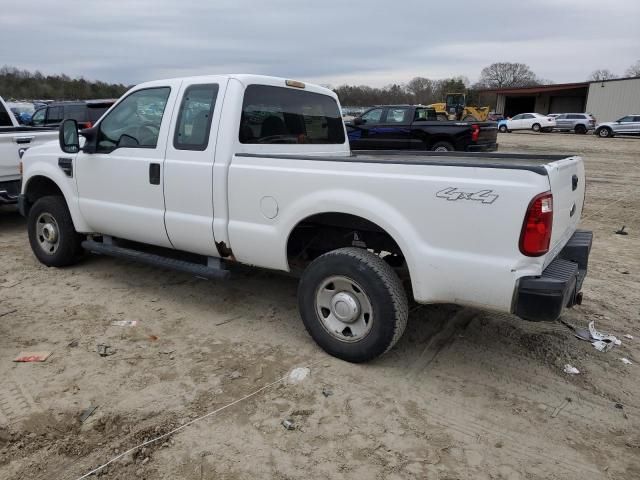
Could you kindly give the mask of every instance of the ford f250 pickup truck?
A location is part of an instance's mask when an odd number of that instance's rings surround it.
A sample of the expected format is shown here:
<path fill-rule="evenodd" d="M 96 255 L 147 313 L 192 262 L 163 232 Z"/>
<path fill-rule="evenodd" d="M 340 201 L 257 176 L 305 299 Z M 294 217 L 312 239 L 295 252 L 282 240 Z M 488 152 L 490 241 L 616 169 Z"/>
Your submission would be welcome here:
<path fill-rule="evenodd" d="M 204 277 L 221 278 L 230 274 L 234 262 L 283 271 L 299 272 L 298 305 L 305 327 L 318 344 L 330 354 L 352 362 L 365 362 L 389 350 L 403 334 L 408 316 L 408 296 L 421 304 L 448 302 L 507 312 L 529 320 L 556 320 L 564 309 L 579 302 L 592 240 L 591 232 L 577 230 L 585 194 L 585 174 L 581 157 L 571 156 L 379 151 L 351 153 L 336 94 L 327 89 L 297 81 L 250 75 L 225 75 L 160 80 L 138 85 L 125 94 L 92 128 L 78 132 L 75 121 L 67 120 L 61 124 L 59 142 L 28 150 L 23 159 L 24 180 L 19 203 L 21 212 L 28 217 L 28 237 L 35 256 L 45 265 L 59 267 L 75 264 L 84 250 L 180 270 Z"/>
<path fill-rule="evenodd" d="M 351 150 L 365 150 L 378 149 L 387 150 L 427 150 L 440 152 L 453 151 L 495 151 L 497 147 L 497 126 L 495 122 L 440 121 L 436 118 L 430 118 L 429 108 L 418 105 L 385 105 L 372 108 L 355 118 L 347 126 Z"/>
<path fill-rule="evenodd" d="M 16 203 L 20 191 L 21 177 L 19 166 L 21 157 L 28 148 L 56 138 L 58 134 L 56 130 L 35 128 L 20 126 L 13 114 L 0 96 L 0 205 Z"/>

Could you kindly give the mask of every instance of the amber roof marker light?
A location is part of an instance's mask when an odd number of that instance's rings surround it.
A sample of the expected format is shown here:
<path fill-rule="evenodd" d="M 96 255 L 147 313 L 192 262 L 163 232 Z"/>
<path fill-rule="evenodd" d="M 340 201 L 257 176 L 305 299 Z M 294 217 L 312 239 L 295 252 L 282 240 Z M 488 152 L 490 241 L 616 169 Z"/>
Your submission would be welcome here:
<path fill-rule="evenodd" d="M 286 80 L 285 82 L 287 86 L 296 88 L 300 88 L 304 89 L 305 87 L 305 83 L 299 81 L 293 80 Z"/>

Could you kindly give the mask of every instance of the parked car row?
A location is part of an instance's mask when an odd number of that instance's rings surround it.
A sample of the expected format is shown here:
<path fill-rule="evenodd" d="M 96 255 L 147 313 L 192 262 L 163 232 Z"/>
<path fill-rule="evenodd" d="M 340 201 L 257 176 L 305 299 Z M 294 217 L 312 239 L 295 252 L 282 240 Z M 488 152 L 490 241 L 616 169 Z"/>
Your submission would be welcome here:
<path fill-rule="evenodd" d="M 557 113 L 545 115 L 536 113 L 524 113 L 498 121 L 498 129 L 502 134 L 516 130 L 531 130 L 538 132 L 564 131 L 579 134 L 585 134 L 592 131 L 601 138 L 607 138 L 622 134 L 627 135 L 640 134 L 640 114 L 627 115 L 616 121 L 598 123 L 595 117 L 589 113 Z"/>

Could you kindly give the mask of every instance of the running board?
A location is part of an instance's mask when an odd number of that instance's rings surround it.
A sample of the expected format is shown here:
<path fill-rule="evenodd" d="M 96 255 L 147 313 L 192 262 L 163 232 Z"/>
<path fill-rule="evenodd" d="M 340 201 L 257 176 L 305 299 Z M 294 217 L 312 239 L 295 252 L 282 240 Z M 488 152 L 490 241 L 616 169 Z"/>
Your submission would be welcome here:
<path fill-rule="evenodd" d="M 205 265 L 166 257 L 159 255 L 143 252 L 136 250 L 103 243 L 90 240 L 82 241 L 82 247 L 91 252 L 115 257 L 136 262 L 183 272 L 197 276 L 212 279 L 223 279 L 229 276 L 230 272 L 222 267 L 222 262 L 218 259 L 209 258 L 209 265 Z"/>

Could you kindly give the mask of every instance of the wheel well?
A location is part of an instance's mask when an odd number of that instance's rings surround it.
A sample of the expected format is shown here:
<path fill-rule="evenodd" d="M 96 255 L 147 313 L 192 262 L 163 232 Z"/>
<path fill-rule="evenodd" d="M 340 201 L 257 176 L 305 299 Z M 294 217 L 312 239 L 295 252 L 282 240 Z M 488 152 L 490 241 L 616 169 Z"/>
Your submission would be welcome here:
<path fill-rule="evenodd" d="M 293 270 L 304 267 L 320 255 L 339 248 L 354 246 L 370 250 L 384 258 L 397 271 L 400 276 L 408 278 L 408 272 L 404 256 L 398 244 L 389 233 L 376 224 L 364 218 L 355 215 L 333 212 L 328 212 L 311 216 L 299 222 L 290 233 L 287 244 L 287 254 L 289 266 Z"/>
<path fill-rule="evenodd" d="M 427 138 L 426 144 L 428 149 L 430 149 L 437 143 L 441 142 L 445 142 L 451 145 L 455 150 L 456 146 L 456 141 L 449 136 L 445 135 L 434 135 Z"/>
<path fill-rule="evenodd" d="M 48 178 L 43 176 L 36 176 L 31 178 L 27 184 L 25 191 L 26 198 L 25 205 L 25 212 L 27 213 L 30 208 L 39 198 L 52 195 L 65 197 L 62 192 L 55 182 Z"/>

